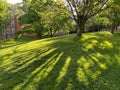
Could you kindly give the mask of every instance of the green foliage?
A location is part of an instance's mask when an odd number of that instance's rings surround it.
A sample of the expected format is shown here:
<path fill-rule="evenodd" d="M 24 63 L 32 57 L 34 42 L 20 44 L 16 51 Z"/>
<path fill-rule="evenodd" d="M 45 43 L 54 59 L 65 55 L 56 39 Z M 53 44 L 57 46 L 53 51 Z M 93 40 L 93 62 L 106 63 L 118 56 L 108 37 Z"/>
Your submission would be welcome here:
<path fill-rule="evenodd" d="M 23 32 L 24 31 L 20 31 L 16 30 L 15 33 L 16 38 L 20 38 L 22 36 Z"/>
<path fill-rule="evenodd" d="M 31 26 L 34 25 L 33 28 L 34 26 L 35 32 L 36 32 L 38 37 L 41 38 L 42 34 L 44 30 L 44 28 L 41 18 L 42 18 L 42 14 L 46 8 L 43 6 L 46 5 L 47 2 L 44 2 L 44 0 L 43 1 L 35 0 L 37 1 L 32 0 L 31 3 L 29 3 L 28 9 L 25 13 L 25 14 L 20 17 L 19 20 L 20 24 L 31 24 Z"/>
<path fill-rule="evenodd" d="M 6 11 L 7 7 L 6 6 L 6 2 L 4 0 L 0 0 L 0 32 L 1 32 L 4 26 L 4 24 L 6 17 Z"/>
<path fill-rule="evenodd" d="M 44 32 L 49 32 L 52 37 L 56 32 L 61 30 L 65 31 L 69 31 L 72 21 L 70 19 L 70 15 L 68 11 L 66 9 L 66 7 L 65 7 L 63 2 L 59 1 L 56 2 L 52 0 L 44 0 L 40 1 L 38 0 L 36 1 L 32 0 L 30 4 L 29 2 L 29 6 L 28 9 L 25 13 L 24 15 L 20 16 L 19 20 L 20 24 L 31 24 L 31 26 L 33 26 L 35 30 L 34 30 L 37 34 L 37 35 L 40 39 L 41 37 L 42 36 Z"/>
<path fill-rule="evenodd" d="M 101 15 L 103 18 L 107 18 L 107 20 L 110 21 L 106 23 L 110 26 L 111 26 L 111 32 L 114 33 L 114 30 L 117 29 L 118 25 L 119 27 L 120 21 L 120 1 L 118 0 L 113 0 L 113 3 L 112 4 L 108 9 L 101 13 Z"/>
<path fill-rule="evenodd" d="M 4 0 L 0 0 L 0 49 L 2 46 L 1 34 L 5 26 L 6 16 L 6 9 L 7 9 L 6 5 L 6 1 Z"/>
<path fill-rule="evenodd" d="M 22 4 L 24 5 L 20 8 L 25 12 L 27 12 L 29 7 L 32 0 L 23 0 Z"/>
<path fill-rule="evenodd" d="M 105 10 L 109 7 L 110 7 L 113 2 L 113 0 L 64 0 L 66 1 L 68 5 L 67 4 L 68 8 L 69 12 L 70 10 L 70 13 L 71 11 L 74 17 L 74 19 L 76 23 L 78 28 L 77 31 L 77 35 L 80 36 L 81 36 L 83 31 L 84 31 L 85 25 L 89 18 L 90 18 L 98 14 L 104 10 Z"/>
<path fill-rule="evenodd" d="M 68 11 L 64 8 L 67 8 L 65 7 L 63 2 L 59 1 L 56 2 L 52 3 L 51 3 L 49 7 L 44 13 L 44 17 L 42 17 L 42 20 L 45 26 L 48 30 L 51 36 L 55 36 L 53 35 L 58 31 L 64 30 L 62 31 L 67 32 L 68 32 L 70 28 L 70 26 L 72 26 L 71 22 L 72 24 L 72 21 L 70 19 L 70 15 Z"/>
<path fill-rule="evenodd" d="M 91 26 L 97 25 L 98 26 L 109 27 L 110 26 L 110 22 L 109 18 L 108 18 L 104 16 L 103 17 L 103 13 L 101 14 L 102 13 L 98 14 L 95 16 L 89 19 L 86 23 L 85 28 L 87 29 Z"/>
<path fill-rule="evenodd" d="M 26 24 L 22 31 L 26 33 L 35 33 L 35 30 L 34 25 L 28 24 Z"/>

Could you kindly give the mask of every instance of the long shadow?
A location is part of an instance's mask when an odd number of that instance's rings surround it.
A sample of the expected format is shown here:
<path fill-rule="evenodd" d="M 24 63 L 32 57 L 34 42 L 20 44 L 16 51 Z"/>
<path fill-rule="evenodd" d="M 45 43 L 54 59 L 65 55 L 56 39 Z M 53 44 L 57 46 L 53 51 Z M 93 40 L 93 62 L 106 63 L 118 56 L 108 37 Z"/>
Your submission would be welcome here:
<path fill-rule="evenodd" d="M 49 61 L 43 65 L 38 69 L 37 70 L 34 74 L 30 76 L 28 80 L 22 85 L 21 89 L 23 89 L 29 85 L 39 73 L 47 67 L 49 67 L 50 63 L 53 63 L 55 58 L 59 55 L 57 54 L 53 55 L 50 59 L 51 60 L 47 60 Z M 42 77 L 42 76 L 41 75 L 41 77 Z"/>
<path fill-rule="evenodd" d="M 43 55 L 42 57 L 42 53 L 38 52 L 41 50 L 35 50 L 28 51 L 30 52 L 25 55 L 31 54 L 32 51 L 34 51 L 34 55 L 27 59 L 22 63 L 15 65 L 16 66 L 7 71 L 2 71 L 4 72 L 0 75 L 4 77 L 0 78 L 0 89 L 2 90 L 6 90 L 10 89 L 10 90 L 14 89 L 18 86 L 20 85 L 21 86 L 16 89 L 21 90 L 28 89 L 32 84 L 34 88 L 34 89 L 39 90 L 95 90 L 93 89 L 102 90 L 115 90 L 120 89 L 119 82 L 120 73 L 118 72 L 120 68 L 120 60 L 119 62 L 120 54 L 120 47 L 115 45 L 118 45 L 117 42 L 120 42 L 120 40 L 117 40 L 113 41 L 113 39 L 118 36 L 117 33 L 114 37 L 114 35 L 108 36 L 101 35 L 101 37 L 92 37 L 84 39 L 76 36 L 72 37 L 68 39 L 66 38 L 62 40 L 58 38 L 57 37 L 56 41 L 49 45 L 50 50 L 49 49 L 44 52 L 43 50 Z M 8 83 L 9 82 L 16 79 L 17 77 L 17 81 L 12 82 Z M 101 41 L 101 38 L 105 38 L 104 41 Z M 23 56 L 17 58 L 21 58 L 25 56 L 23 55 Z M 52 49 L 54 49 L 53 51 L 49 52 Z M 111 41 L 109 38 L 113 38 Z M 14 62 L 12 63 L 18 63 L 16 62 L 18 61 Z M 6 75 L 4 76 L 2 75 L 4 74 Z M 20 53 L 24 53 L 24 50 L 23 52 Z"/>
<path fill-rule="evenodd" d="M 101 85 L 103 90 L 114 88 L 116 87 L 114 86 L 118 86 L 118 82 L 110 80 L 107 78 L 105 77 L 109 76 L 109 75 L 105 73 L 109 71 L 114 67 L 115 69 L 114 65 L 116 65 L 117 69 L 116 71 L 114 68 L 112 73 L 113 73 L 120 69 L 120 64 L 117 64 L 118 60 L 117 59 L 119 58 L 115 58 L 115 55 L 119 57 L 120 57 L 120 56 L 118 53 L 120 52 L 118 47 L 116 47 L 116 41 L 112 42 L 114 41 L 108 40 L 109 36 L 105 40 L 113 45 L 109 48 L 102 48 L 102 46 L 98 46 L 102 44 L 105 45 L 103 40 L 102 42 L 101 39 L 97 37 L 98 38 L 90 38 L 86 40 L 78 39 L 78 37 L 76 37 L 71 41 L 68 42 L 67 40 L 59 41 L 51 45 L 56 48 L 60 48 L 64 53 L 66 56 L 63 55 L 64 59 L 61 59 L 62 64 L 62 66 L 59 61 L 53 70 L 51 71 L 47 77 L 43 78 L 43 80 L 40 80 L 39 86 L 38 86 L 37 90 L 48 90 L 52 88 L 52 90 L 67 90 L 65 89 L 72 90 L 82 90 L 80 89 L 87 90 L 85 89 L 93 90 L 94 88 L 99 89 L 101 89 Z M 71 60 L 69 66 L 66 71 L 66 73 L 62 78 L 61 82 L 58 84 L 56 84 L 56 80 L 58 77 L 61 69 L 58 70 L 56 69 L 58 66 L 62 69 L 63 65 L 69 56 L 71 57 Z M 85 83 L 81 80 L 79 80 L 77 73 L 78 72 L 78 68 L 82 68 L 82 72 L 86 78 L 86 83 Z M 91 62 L 92 65 L 88 66 L 88 67 L 83 65 L 79 66 L 78 61 L 79 61 L 83 62 L 78 58 L 80 58 L 83 57 L 85 58 L 85 62 L 82 63 L 84 64 L 88 64 L 86 63 Z M 86 48 L 86 46 L 84 46 L 92 43 L 92 40 L 96 40 L 97 42 L 94 46 L 86 51 L 84 48 Z M 66 45 L 69 45 L 69 49 L 68 50 Z M 75 42 L 79 42 L 78 44 L 74 44 Z M 76 50 L 73 49 L 73 47 L 76 47 Z M 101 38 L 107 37 L 100 35 L 102 36 Z M 104 57 L 108 55 L 110 57 L 106 58 L 108 57 Z M 109 84 L 113 86 L 110 88 Z M 114 52 L 114 54 L 112 53 L 109 52 Z M 114 36 L 111 36 L 112 37 L 114 38 Z M 94 59 L 95 57 L 96 59 L 96 60 Z M 111 63 L 111 64 L 109 63 L 110 61 Z M 55 75 L 53 74 L 54 72 L 55 74 Z M 114 77 L 110 78 L 113 79 L 113 78 Z M 76 52 L 78 51 L 79 53 Z M 98 52 L 98 57 L 97 55 Z M 105 84 L 107 83 L 108 85 Z M 63 43 L 63 47 L 62 45 Z M 102 56 L 99 56 L 100 55 Z M 117 78 L 118 80 L 118 77 Z"/>
<path fill-rule="evenodd" d="M 55 51 L 54 49 L 53 51 L 49 53 L 44 56 L 41 57 L 40 55 L 42 54 L 37 52 L 35 53 L 37 54 L 28 60 L 32 63 L 29 63 L 28 62 L 22 63 L 22 65 L 16 65 L 18 66 L 15 65 L 12 69 L 8 71 L 4 71 L 2 74 L 3 77 L 0 78 L 0 82 L 2 85 L 1 84 L 0 89 L 2 89 L 2 90 L 6 88 L 7 89 L 11 89 L 15 88 L 16 85 L 20 85 L 19 84 L 24 82 L 28 76 L 29 75 L 37 68 L 44 64 L 46 62 L 47 62 L 49 58 L 47 57 L 50 57 L 57 53 L 56 49 Z M 12 80 L 16 80 L 17 81 L 11 82 L 13 83 L 8 83 L 9 82 Z M 6 86 L 6 82 L 9 84 L 10 85 Z M 48 50 L 42 53 L 48 52 L 50 52 Z M 14 72 L 14 70 L 16 70 L 17 68 L 18 70 Z M 26 63 L 27 63 L 29 64 L 26 66 Z M 3 76 L 3 74 L 4 74 L 6 75 L 4 76 Z M 51 61 L 52 60 L 49 61 L 50 63 Z M 25 66 L 25 67 L 21 67 L 24 66 Z M 55 58 L 54 56 L 53 58 Z M 15 79 L 17 78 L 17 80 Z M 21 69 L 18 69 L 19 68 Z"/>
<path fill-rule="evenodd" d="M 64 65 L 64 64 L 66 60 L 67 56 L 62 55 L 60 59 L 55 65 L 51 72 L 45 77 L 40 80 L 38 85 L 37 90 L 44 90 L 48 88 L 49 89 L 54 88 L 54 86 L 56 83 L 56 79 L 58 78 L 60 71 Z M 64 52 L 64 54 L 65 54 L 65 53 Z M 64 58 L 63 59 L 63 57 L 64 57 Z"/>
<path fill-rule="evenodd" d="M 41 79 L 43 80 L 40 80 L 38 85 L 37 90 L 51 90 L 49 89 L 56 90 L 65 90 L 68 86 L 70 82 L 73 86 L 72 88 L 73 88 L 72 90 L 76 88 L 82 87 L 75 84 L 79 84 L 81 85 L 83 84 L 81 82 L 81 84 L 80 83 L 77 78 L 76 74 L 78 66 L 77 61 L 78 60 L 80 56 L 78 55 L 80 54 L 75 52 L 77 51 L 72 48 L 69 48 L 68 52 L 66 46 L 69 45 L 70 47 L 75 47 L 79 45 L 75 45 L 75 46 L 72 44 L 75 43 L 70 41 L 70 42 L 63 41 L 65 42 L 62 42 L 60 43 L 64 45 L 60 45 L 59 41 L 57 44 L 57 42 L 51 45 L 56 48 L 57 48 L 61 51 L 65 53 L 64 54 L 54 67 L 51 72 L 47 75 L 48 76 Z M 60 74 L 61 72 L 63 67 L 66 67 L 65 64 L 66 66 L 65 62 L 66 63 L 68 57 L 70 57 L 70 61 L 68 66 L 66 69 L 66 71 L 61 73 L 66 73 L 64 74 L 66 75 L 63 75 L 59 83 L 57 80 L 60 76 Z M 72 53 L 70 51 L 71 49 Z"/>
<path fill-rule="evenodd" d="M 3 48 L 2 46 L 1 50 L 6 48 L 13 47 L 19 45 L 25 44 L 32 41 L 37 40 L 37 38 L 34 38 L 30 37 L 32 38 L 25 37 L 21 37 L 23 38 L 13 39 L 4 40 L 2 41 L 3 43 Z M 14 45 L 13 42 L 10 41 L 14 41 Z M 6 46 L 5 47 L 5 45 L 6 45 Z"/>

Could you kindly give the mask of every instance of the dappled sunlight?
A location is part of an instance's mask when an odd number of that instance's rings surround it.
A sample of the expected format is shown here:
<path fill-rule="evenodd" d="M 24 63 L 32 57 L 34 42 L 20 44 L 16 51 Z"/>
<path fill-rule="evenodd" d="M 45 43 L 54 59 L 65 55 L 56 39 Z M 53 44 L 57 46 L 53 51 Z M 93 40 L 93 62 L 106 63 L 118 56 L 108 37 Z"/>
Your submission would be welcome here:
<path fill-rule="evenodd" d="M 96 63 L 97 61 L 97 63 L 101 69 L 102 69 L 106 70 L 107 68 L 106 63 L 101 63 L 99 59 L 97 57 L 93 56 L 90 57 L 93 59 Z"/>
<path fill-rule="evenodd" d="M 66 74 L 70 63 L 71 59 L 69 56 L 68 59 L 67 57 L 63 67 L 62 68 L 59 73 L 59 75 L 56 80 L 56 86 L 58 86 L 62 80 L 63 78 Z"/>
<path fill-rule="evenodd" d="M 11 64 L 15 62 L 15 59 L 17 62 L 20 61 L 20 59 L 22 59 L 24 56 L 31 57 L 31 56 L 26 56 L 29 55 L 28 53 L 31 53 L 27 51 L 26 52 L 19 52 L 19 53 L 14 52 L 14 49 L 13 49 L 13 52 L 10 52 L 10 53 L 8 52 L 9 53 L 2 56 L 3 57 L 3 62 L 4 64 L 1 65 L 0 67 L 6 66 L 7 65 Z M 11 60 L 13 60 L 11 61 Z M 33 53 L 32 54 L 33 54 Z M 16 59 L 17 59 L 17 60 Z M 22 62 L 22 61 L 21 62 Z"/>
<path fill-rule="evenodd" d="M 40 72 L 40 74 L 39 72 L 33 80 L 34 81 L 30 83 L 34 85 L 36 83 L 38 83 L 46 77 L 47 77 L 50 72 L 54 67 L 56 64 L 60 59 L 63 54 L 63 51 L 62 53 L 57 56 L 59 57 L 54 58 L 52 62 L 51 63 L 47 63 L 49 64 L 45 66 Z M 28 87 L 29 87 L 29 86 L 28 85 Z"/>
<path fill-rule="evenodd" d="M 101 80 L 99 82 L 99 77 L 101 77 L 102 73 L 105 72 L 107 71 L 105 70 L 109 70 L 109 68 L 114 66 L 115 65 L 119 66 L 118 65 L 117 63 L 119 63 L 120 66 L 120 59 L 119 61 L 120 55 L 119 56 L 117 55 L 113 56 L 115 55 L 111 56 L 106 54 L 103 54 L 103 52 L 95 52 L 97 53 L 92 53 L 88 56 L 87 57 L 85 56 L 86 57 L 82 56 L 83 57 L 79 58 L 77 62 L 79 65 L 77 72 L 77 76 L 78 80 L 84 84 L 86 86 L 90 86 L 91 82 L 96 82 L 94 81 L 98 80 L 98 82 L 104 84 L 103 82 L 107 82 L 107 84 L 112 85 L 113 85 L 113 84 L 104 80 L 102 83 Z M 108 86 L 109 85 L 105 86 L 108 87 Z M 113 88 L 115 86 L 111 87 Z"/>
<path fill-rule="evenodd" d="M 44 63 L 40 66 L 30 73 L 30 75 L 28 75 L 26 80 L 22 83 L 14 88 L 16 89 L 20 89 L 28 87 L 27 88 L 27 89 L 31 88 L 32 89 L 34 88 L 26 85 L 29 83 L 30 84 L 34 84 L 39 82 L 40 80 L 41 79 L 46 77 L 53 68 L 55 64 L 56 62 L 57 64 L 57 62 L 63 54 L 62 52 L 58 57 L 58 54 L 56 54 L 51 57 Z M 30 82 L 31 81 L 33 82 Z"/>
<path fill-rule="evenodd" d="M 95 34 L 92 33 L 88 34 L 86 36 L 86 34 L 82 36 L 81 41 L 85 41 L 90 39 L 93 38 L 98 38 L 98 36 L 94 35 Z"/>
<path fill-rule="evenodd" d="M 79 66 L 77 72 L 77 76 L 78 80 L 84 84 L 86 86 L 87 86 L 92 82 L 98 78 L 101 74 L 102 73 L 99 69 L 95 69 L 95 70 L 91 68 L 94 68 L 96 66 L 94 61 L 91 59 L 86 59 L 85 57 L 81 57 L 78 61 L 77 64 L 78 62 Z"/>
<path fill-rule="evenodd" d="M 120 54 L 118 55 L 114 55 L 116 61 L 119 66 L 120 64 Z"/>
<path fill-rule="evenodd" d="M 34 41 L 30 43 L 28 43 L 17 48 L 17 51 L 24 51 L 24 49 L 27 50 L 35 49 L 39 48 L 43 49 L 41 48 L 45 49 L 43 48 L 45 47 L 49 44 L 53 42 L 52 41 L 50 42 L 51 41 L 46 42 Z M 48 48 L 49 48 L 49 47 L 48 46 Z"/>
<path fill-rule="evenodd" d="M 98 52 L 95 54 L 91 54 L 89 57 L 96 62 L 101 69 L 106 70 L 107 68 L 107 67 L 106 63 L 103 63 L 107 60 L 105 60 L 103 55 Z M 104 60 L 101 60 L 102 59 Z"/>
<path fill-rule="evenodd" d="M 12 72 L 18 72 L 20 70 L 26 67 L 26 66 L 28 66 L 34 62 L 42 59 L 40 59 L 50 54 L 56 50 L 55 48 L 46 51 L 45 52 L 44 51 L 40 53 L 37 53 L 36 51 L 35 55 L 33 54 L 33 56 L 31 55 L 31 57 L 28 58 L 24 61 L 24 59 L 21 62 L 15 63 L 18 66 L 20 65 L 20 67 L 14 70 L 12 70 Z M 29 61 L 27 63 L 24 62 Z M 43 52 L 44 52 L 44 53 Z"/>
<path fill-rule="evenodd" d="M 3 40 L 6 42 L 3 42 L 3 44 L 4 46 L 2 47 L 8 47 L 10 44 L 11 46 L 17 44 L 17 42 L 13 39 L 9 39 L 7 40 Z"/>
<path fill-rule="evenodd" d="M 82 38 L 78 37 L 75 35 L 60 37 L 55 37 L 57 38 L 38 40 L 34 41 L 15 46 L 5 48 L 1 50 L 0 57 L 0 83 L 0 89 L 3 90 L 9 90 L 9 88 L 12 90 L 66 90 L 83 90 L 90 90 L 94 89 L 103 90 L 108 90 L 116 88 L 116 90 L 119 90 L 120 86 L 119 85 L 120 81 L 119 79 L 120 75 L 119 71 L 120 67 L 120 48 L 119 44 L 120 44 L 116 39 L 112 38 L 111 40 L 112 35 L 108 36 L 110 34 L 107 32 L 106 36 L 100 33 L 101 34 L 97 33 L 84 34 Z"/>
<path fill-rule="evenodd" d="M 72 83 L 71 84 L 72 80 L 69 80 L 67 86 L 65 90 L 72 90 L 74 87 Z"/>
<path fill-rule="evenodd" d="M 0 57 L 1 57 L 6 54 L 6 52 L 10 54 L 13 53 L 13 49 L 16 47 L 13 47 L 9 48 L 0 50 Z"/>
<path fill-rule="evenodd" d="M 99 47 L 102 49 L 104 49 L 109 48 L 107 49 L 113 48 L 113 44 L 111 42 L 107 41 L 102 41 L 104 42 L 100 43 Z"/>
<path fill-rule="evenodd" d="M 88 51 L 93 48 L 93 45 L 92 44 L 88 44 L 87 46 L 82 49 L 87 52 Z"/>
<path fill-rule="evenodd" d="M 80 68 L 78 68 L 77 73 L 77 77 L 79 81 L 85 85 L 88 85 L 89 83 L 88 79 L 85 74 L 84 69 Z"/>

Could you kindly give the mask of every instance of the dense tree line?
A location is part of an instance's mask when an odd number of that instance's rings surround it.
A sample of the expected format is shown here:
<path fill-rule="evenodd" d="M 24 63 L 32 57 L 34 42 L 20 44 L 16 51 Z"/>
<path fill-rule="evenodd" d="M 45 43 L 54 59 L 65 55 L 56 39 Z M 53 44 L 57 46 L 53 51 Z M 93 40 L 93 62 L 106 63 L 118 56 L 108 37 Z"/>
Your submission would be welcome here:
<path fill-rule="evenodd" d="M 39 1 L 39 0 L 26 1 L 24 0 L 24 3 L 23 4 L 29 3 L 28 6 L 23 5 L 23 11 L 26 6 L 27 10 L 26 9 L 24 15 L 23 15 L 19 18 L 20 24 L 26 24 L 26 27 L 29 26 L 27 30 L 26 29 L 23 31 L 28 31 L 28 29 L 34 31 L 36 34 L 37 32 L 37 37 L 40 38 L 41 38 L 44 32 L 49 33 L 49 34 L 52 38 L 56 32 L 62 30 L 67 30 L 66 32 L 70 29 L 72 25 L 71 25 L 72 20 L 70 18 L 71 15 L 70 14 L 67 10 L 67 9 L 62 1 L 59 1 L 61 0 L 55 2 L 54 0 L 43 0 Z"/>
<path fill-rule="evenodd" d="M 111 32 L 113 33 L 115 28 L 118 26 L 119 22 L 119 7 L 120 1 L 118 0 L 63 0 L 65 1 L 59 0 L 23 0 L 23 11 L 26 13 L 22 16 L 21 16 L 19 20 L 20 20 L 21 24 L 28 24 L 29 27 L 33 27 L 33 29 L 28 29 L 34 31 L 39 35 L 37 35 L 40 39 L 44 31 L 45 32 L 49 32 L 49 33 L 52 37 L 57 32 L 55 31 L 64 30 L 68 30 L 68 31 L 72 28 L 69 26 L 73 26 L 72 23 L 72 19 L 74 20 L 76 24 L 77 28 L 77 35 L 80 36 L 81 36 L 83 32 L 85 32 L 86 23 L 88 26 L 88 24 L 91 19 L 92 22 L 94 17 L 94 22 L 99 23 L 99 25 L 103 24 L 104 26 L 105 24 L 111 26 Z M 72 17 L 72 18 L 71 20 L 70 17 Z M 106 22 L 108 23 L 105 23 Z M 27 28 L 27 25 L 26 26 Z"/>

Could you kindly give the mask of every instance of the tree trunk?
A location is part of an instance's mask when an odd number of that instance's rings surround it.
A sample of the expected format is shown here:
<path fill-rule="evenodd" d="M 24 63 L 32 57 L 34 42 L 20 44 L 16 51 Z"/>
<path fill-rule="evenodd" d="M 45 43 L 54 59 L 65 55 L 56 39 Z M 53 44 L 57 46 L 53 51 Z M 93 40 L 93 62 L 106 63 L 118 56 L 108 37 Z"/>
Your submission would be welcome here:
<path fill-rule="evenodd" d="M 50 36 L 53 37 L 54 35 L 51 28 L 50 28 L 49 32 L 50 30 Z"/>
<path fill-rule="evenodd" d="M 40 31 L 37 33 L 37 36 L 40 40 L 42 37 L 42 32 Z"/>
<path fill-rule="evenodd" d="M 77 36 L 82 36 L 82 27 L 81 26 L 77 26 Z"/>
<path fill-rule="evenodd" d="M 114 24 L 111 28 L 111 33 L 114 34 L 115 27 Z"/>
<path fill-rule="evenodd" d="M 83 30 L 84 32 L 85 23 L 81 23 L 83 24 L 79 24 L 77 27 L 77 34 L 78 36 L 82 36 Z"/>
<path fill-rule="evenodd" d="M 88 19 L 86 16 L 79 16 L 78 19 L 77 23 L 76 21 L 77 25 L 77 36 L 82 36 L 83 30 L 84 32 L 85 24 Z"/>

